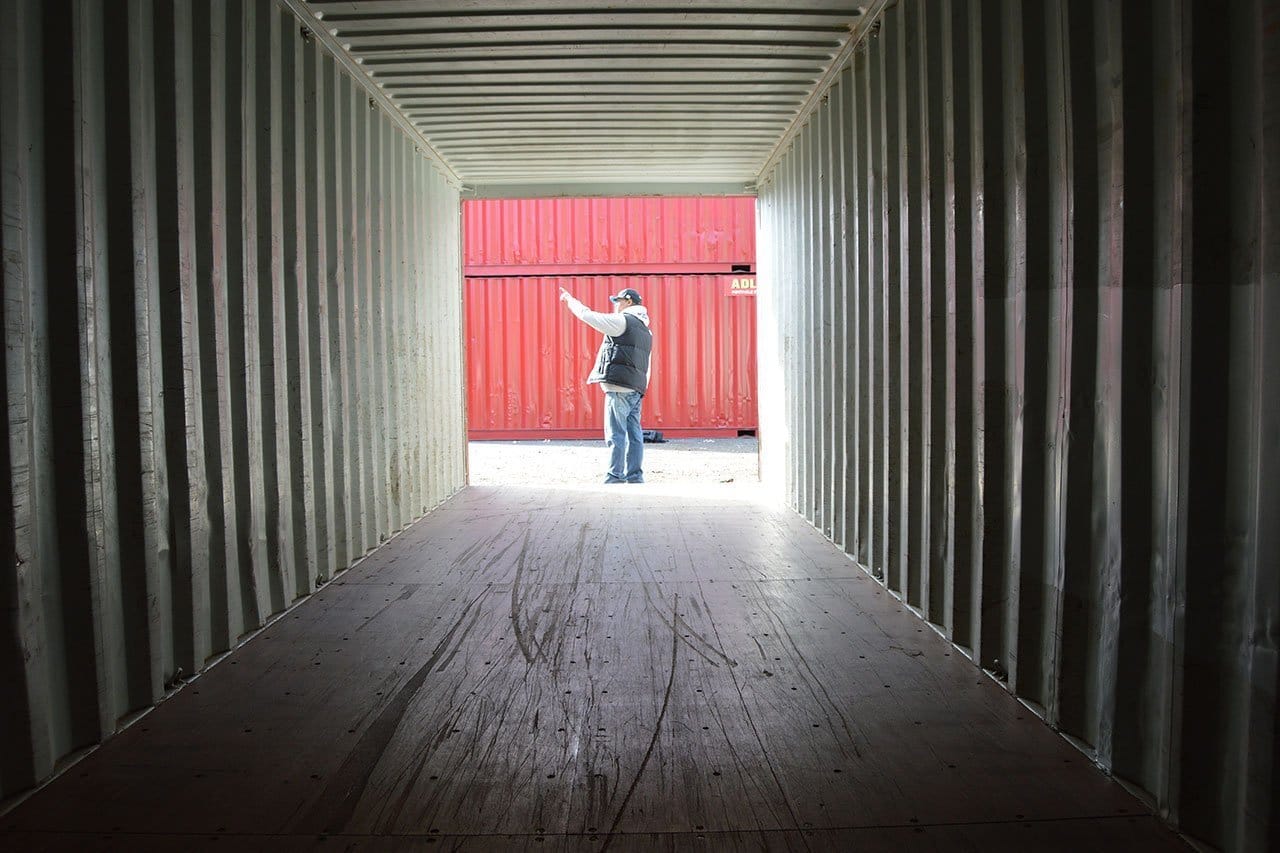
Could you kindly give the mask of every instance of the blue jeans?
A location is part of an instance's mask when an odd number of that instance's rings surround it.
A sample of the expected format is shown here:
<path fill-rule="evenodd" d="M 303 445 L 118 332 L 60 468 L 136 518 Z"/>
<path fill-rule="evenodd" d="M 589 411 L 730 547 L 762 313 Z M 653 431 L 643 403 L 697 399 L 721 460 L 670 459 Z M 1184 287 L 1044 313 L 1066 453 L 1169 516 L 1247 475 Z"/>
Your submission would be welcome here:
<path fill-rule="evenodd" d="M 643 483 L 642 461 L 643 457 L 643 434 L 640 421 L 643 395 L 636 391 L 622 392 L 606 391 L 605 400 L 604 427 L 606 442 L 611 447 L 611 461 L 607 482 L 624 482 Z"/>

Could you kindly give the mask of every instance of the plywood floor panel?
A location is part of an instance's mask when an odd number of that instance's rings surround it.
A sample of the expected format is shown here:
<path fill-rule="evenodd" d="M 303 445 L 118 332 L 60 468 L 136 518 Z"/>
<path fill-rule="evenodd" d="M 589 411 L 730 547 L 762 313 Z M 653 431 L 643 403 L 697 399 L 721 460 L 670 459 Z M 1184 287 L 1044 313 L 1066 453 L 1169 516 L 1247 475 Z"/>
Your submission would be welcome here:
<path fill-rule="evenodd" d="M 469 489 L 346 573 L 1 820 L 5 844 L 22 840 L 24 849 L 165 849 L 166 840 L 231 849 L 300 849 L 401 850 L 437 842 L 451 849 L 852 849 L 1082 849 L 1181 849 L 1180 842 L 1132 798 L 967 661 L 798 517 L 757 504 L 743 489 L 680 497 L 641 489 L 551 490 L 486 487 Z"/>
<path fill-rule="evenodd" d="M 15 848 L 32 853 L 52 853 L 72 849 L 103 853 L 168 853 L 179 850 L 195 853 L 225 853 L 230 850 L 246 853 L 300 853 L 317 850 L 340 850 L 344 853 L 420 853 L 425 850 L 471 851 L 537 851 L 543 853 L 587 853 L 604 849 L 618 853 L 660 853 L 664 851 L 740 851 L 826 853 L 953 853 L 960 850 L 987 853 L 1079 853 L 1083 851 L 1130 851 L 1134 853 L 1174 853 L 1188 849 L 1182 842 L 1163 832 L 1152 816 L 1058 821 L 966 825 L 784 830 L 745 832 L 615 833 L 612 837 L 600 833 L 504 835 L 329 836 L 155 835 L 120 833 L 87 834 L 26 832 L 8 835 Z"/>

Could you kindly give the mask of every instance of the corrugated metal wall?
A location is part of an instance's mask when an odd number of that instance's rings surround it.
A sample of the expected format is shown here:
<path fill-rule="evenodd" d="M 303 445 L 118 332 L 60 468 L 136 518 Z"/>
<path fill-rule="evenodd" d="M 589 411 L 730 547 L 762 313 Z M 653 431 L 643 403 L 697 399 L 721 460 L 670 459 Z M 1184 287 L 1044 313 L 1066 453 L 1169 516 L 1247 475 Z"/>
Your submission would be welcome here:
<path fill-rule="evenodd" d="M 0 732 L 0 795 L 12 795 L 49 775 L 59 760 L 111 734 L 130 713 L 153 704 L 179 674 L 187 676 L 462 486 L 464 466 L 458 194 L 390 118 L 277 4 L 252 0 L 85 2 L 7 1 L 0 5 L 0 196 L 3 206 L 4 435 L 0 441 L 0 471 L 8 483 L 0 536 L 14 566 L 0 574 Z"/>
<path fill-rule="evenodd" d="M 558 299 L 561 286 L 595 311 L 610 312 L 609 296 L 629 286 L 638 290 L 651 317 L 653 340 L 652 381 L 643 401 L 643 428 L 658 429 L 671 436 L 736 435 L 737 430 L 757 428 L 755 304 L 753 296 L 731 295 L 732 276 L 689 275 L 609 276 L 467 278 L 466 283 L 469 420 L 470 436 L 479 439 L 538 438 L 600 438 L 603 427 L 603 395 L 597 386 L 585 384 L 601 343 L 601 335 L 574 317 Z"/>
<path fill-rule="evenodd" d="M 683 273 L 704 272 L 731 272 L 733 265 L 753 265 L 755 258 L 755 232 L 754 197 L 676 197 L 672 198 L 575 198 L 467 200 L 463 205 L 465 274 L 470 275 L 531 275 L 549 269 L 559 274 L 622 272 L 631 274 L 653 272 Z"/>
<path fill-rule="evenodd" d="M 1275 224 L 1280 126 L 1280 16 L 1275 2 L 912 2 L 893 6 L 760 190 L 761 405 L 765 473 L 795 508 L 1103 767 L 1137 787 L 1189 835 L 1220 848 L 1263 851 L 1280 843 L 1277 807 L 1277 638 L 1280 628 L 1280 242 Z"/>

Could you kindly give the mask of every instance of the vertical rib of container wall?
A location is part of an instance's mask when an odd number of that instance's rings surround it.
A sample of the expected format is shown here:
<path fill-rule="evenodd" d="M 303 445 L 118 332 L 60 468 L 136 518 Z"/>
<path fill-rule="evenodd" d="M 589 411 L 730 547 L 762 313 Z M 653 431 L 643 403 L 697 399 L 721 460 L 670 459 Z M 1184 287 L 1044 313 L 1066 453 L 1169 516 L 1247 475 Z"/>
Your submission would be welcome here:
<path fill-rule="evenodd" d="M 14 562 L 0 576 L 0 676 L 7 688 L 0 710 L 0 798 L 17 794 L 52 774 L 61 760 L 103 739 L 261 625 L 462 486 L 461 288 L 457 191 L 286 10 L 269 3 L 132 0 L 107 13 L 100 3 L 14 1 L 0 6 L 0 202 L 3 206 L 4 429 L 0 465 L 7 487 L 0 535 Z M 390 406 L 364 396 L 366 370 L 376 357 L 396 379 Z M 377 231 L 363 230 L 368 207 L 383 211 Z M 363 324 L 371 301 L 381 306 L 381 325 Z M 361 484 L 395 513 L 374 513 Z M 440 418 L 440 430 L 416 426 L 427 415 Z"/>
<path fill-rule="evenodd" d="M 1216 848 L 1261 852 L 1277 845 L 1277 656 L 1280 604 L 1280 399 L 1278 178 L 1280 11 L 1259 0 L 1212 7 L 1186 2 L 913 2 L 890 8 L 761 185 L 760 196 L 762 470 L 773 487 L 871 572 L 1025 703 L 1190 835 Z M 856 221 L 839 230 L 857 285 L 821 274 L 832 251 L 825 221 L 844 169 L 853 169 Z M 845 294 L 860 305 L 831 318 L 845 326 L 828 334 L 812 312 Z M 871 493 L 854 499 L 826 488 L 845 471 Z M 827 431 L 843 422 L 847 440 L 829 442 Z M 825 381 L 830 365 L 859 374 Z M 834 127 L 843 138 L 820 141 Z"/>

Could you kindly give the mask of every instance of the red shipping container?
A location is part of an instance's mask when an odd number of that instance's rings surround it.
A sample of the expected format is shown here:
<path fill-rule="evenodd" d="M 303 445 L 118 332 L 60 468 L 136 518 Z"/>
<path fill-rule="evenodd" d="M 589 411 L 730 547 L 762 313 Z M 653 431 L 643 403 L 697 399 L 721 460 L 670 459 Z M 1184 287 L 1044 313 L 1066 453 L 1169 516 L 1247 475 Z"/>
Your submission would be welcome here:
<path fill-rule="evenodd" d="M 748 197 L 676 198 L 471 200 L 463 204 L 464 262 L 466 276 L 491 275 L 523 276 L 545 274 L 578 274 L 727 273 L 755 262 L 755 199 Z"/>
<path fill-rule="evenodd" d="M 562 286 L 595 311 L 611 311 L 609 296 L 628 286 L 637 289 L 650 313 L 654 340 L 651 384 L 644 401 L 642 423 L 645 429 L 656 429 L 671 437 L 731 435 L 756 428 L 756 354 L 754 277 L 749 275 L 611 276 L 468 278 L 465 291 L 468 364 L 468 396 L 470 435 L 473 439 L 581 438 L 602 436 L 603 396 L 599 388 L 585 383 L 603 336 L 574 317 L 557 298 Z"/>
<path fill-rule="evenodd" d="M 612 310 L 607 297 L 628 285 L 640 291 L 654 319 L 654 378 L 644 404 L 644 426 L 674 437 L 729 435 L 756 428 L 755 309 L 754 297 L 755 201 L 752 197 L 689 198 L 474 200 L 463 203 L 470 434 L 472 438 L 596 437 L 602 433 L 602 393 L 585 383 L 602 336 L 573 317 L 557 300 L 561 285 L 597 311 Z"/>

